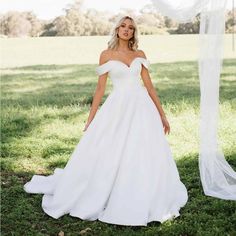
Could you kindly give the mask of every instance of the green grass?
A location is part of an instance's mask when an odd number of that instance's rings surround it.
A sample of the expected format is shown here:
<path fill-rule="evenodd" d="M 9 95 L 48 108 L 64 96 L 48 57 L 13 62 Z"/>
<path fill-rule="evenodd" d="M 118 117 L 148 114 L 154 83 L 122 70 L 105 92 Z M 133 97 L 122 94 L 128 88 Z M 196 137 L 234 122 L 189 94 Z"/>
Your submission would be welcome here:
<path fill-rule="evenodd" d="M 188 61 L 184 62 L 152 64 L 151 69 L 152 80 L 166 112 L 171 126 L 171 133 L 167 137 L 177 164 L 181 179 L 188 189 L 189 199 L 185 207 L 181 209 L 180 216 L 173 221 L 167 221 L 162 224 L 155 222 L 149 223 L 147 227 L 135 226 L 121 226 L 108 224 L 97 221 L 85 221 L 66 215 L 56 220 L 45 214 L 41 208 L 42 195 L 24 193 L 23 186 L 35 173 L 46 175 L 51 174 L 56 167 L 65 167 L 71 153 L 83 134 L 82 130 L 89 113 L 89 109 L 97 82 L 97 78 L 94 71 L 95 65 L 39 65 L 2 69 L 1 118 L 2 140 L 2 157 L 1 161 L 2 175 L 2 218 L 2 235 L 57 235 L 61 230 L 67 235 L 79 235 L 79 231 L 88 227 L 92 229 L 84 235 L 108 236 L 157 235 L 215 235 L 236 235 L 235 227 L 236 223 L 235 201 L 222 200 L 204 195 L 201 185 L 198 166 L 198 159 L 199 137 L 198 131 L 199 119 L 199 84 L 197 66 L 196 62 Z M 236 60 L 228 59 L 224 61 L 220 88 L 220 105 L 219 140 L 227 160 L 234 169 L 236 168 L 236 66 Z M 108 80 L 106 92 L 102 102 L 104 102 L 112 87 L 111 81 Z"/>

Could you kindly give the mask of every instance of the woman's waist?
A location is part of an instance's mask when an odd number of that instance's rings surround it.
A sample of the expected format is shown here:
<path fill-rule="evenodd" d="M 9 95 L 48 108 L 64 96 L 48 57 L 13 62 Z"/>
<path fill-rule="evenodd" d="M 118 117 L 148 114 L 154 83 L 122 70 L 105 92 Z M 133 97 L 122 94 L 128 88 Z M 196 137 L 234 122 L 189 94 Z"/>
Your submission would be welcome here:
<path fill-rule="evenodd" d="M 140 83 L 127 83 L 125 84 L 113 84 L 113 89 L 111 90 L 116 91 L 147 91 L 145 86 L 144 86 Z"/>

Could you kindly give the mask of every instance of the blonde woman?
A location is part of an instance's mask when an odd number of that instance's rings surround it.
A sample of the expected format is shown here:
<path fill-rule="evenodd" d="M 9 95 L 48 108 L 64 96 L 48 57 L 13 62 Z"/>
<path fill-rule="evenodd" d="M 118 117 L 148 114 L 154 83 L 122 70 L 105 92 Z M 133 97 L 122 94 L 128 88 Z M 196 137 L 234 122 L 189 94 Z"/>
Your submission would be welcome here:
<path fill-rule="evenodd" d="M 67 164 L 64 169 L 56 168 L 53 174 L 49 176 L 34 175 L 30 181 L 24 185 L 25 191 L 31 193 L 43 193 L 42 208 L 50 216 L 56 219 L 65 214 L 91 221 L 96 220 L 112 224 L 124 225 L 145 226 L 152 221 L 164 222 L 180 215 L 179 211 L 186 203 L 188 198 L 187 189 L 180 179 L 178 171 L 165 135 L 170 133 L 170 127 L 167 119 L 149 75 L 150 64 L 142 50 L 138 50 L 137 26 L 131 17 L 125 16 L 118 21 L 113 30 L 111 39 L 108 43 L 108 48 L 101 52 L 99 66 L 95 69 L 98 76 L 98 82 L 83 136 L 75 148 Z M 114 88 L 98 111 L 98 108 L 105 91 L 106 83 L 108 75 L 112 82 Z"/>

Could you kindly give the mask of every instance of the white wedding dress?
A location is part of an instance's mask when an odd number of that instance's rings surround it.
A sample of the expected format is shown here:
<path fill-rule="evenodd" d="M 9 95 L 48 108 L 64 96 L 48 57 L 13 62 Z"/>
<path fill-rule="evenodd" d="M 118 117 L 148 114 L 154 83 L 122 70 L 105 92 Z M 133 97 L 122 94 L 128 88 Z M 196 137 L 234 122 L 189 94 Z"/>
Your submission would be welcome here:
<path fill-rule="evenodd" d="M 150 64 L 146 58 L 136 57 L 129 66 L 118 60 L 111 60 L 97 67 L 96 71 L 99 76 L 107 72 L 113 84 L 113 89 L 103 104 L 97 112 L 94 118 L 78 143 L 64 169 L 56 168 L 53 174 L 48 176 L 34 175 L 30 181 L 24 185 L 24 190 L 29 193 L 39 193 L 44 194 L 42 200 L 42 207 L 45 213 L 56 219 L 66 214 L 86 220 L 98 220 L 112 224 L 127 225 L 142 225 L 146 226 L 148 222 L 155 221 L 163 222 L 180 215 L 179 211 L 186 203 L 188 199 L 187 189 L 180 179 L 179 174 L 168 143 L 166 139 L 158 110 L 141 81 L 140 74 L 143 65 L 148 69 Z"/>

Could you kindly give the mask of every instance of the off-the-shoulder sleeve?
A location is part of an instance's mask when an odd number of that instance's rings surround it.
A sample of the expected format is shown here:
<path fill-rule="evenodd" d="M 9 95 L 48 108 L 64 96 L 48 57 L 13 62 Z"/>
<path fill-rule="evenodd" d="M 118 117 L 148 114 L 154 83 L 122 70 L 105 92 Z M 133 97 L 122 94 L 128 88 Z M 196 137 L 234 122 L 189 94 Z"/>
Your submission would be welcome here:
<path fill-rule="evenodd" d="M 150 64 L 149 60 L 148 60 L 145 58 L 141 58 L 141 62 L 146 68 L 150 70 Z"/>
<path fill-rule="evenodd" d="M 109 71 L 110 69 L 110 65 L 109 61 L 105 63 L 96 67 L 95 70 L 96 74 L 100 76 L 101 75 Z"/>

